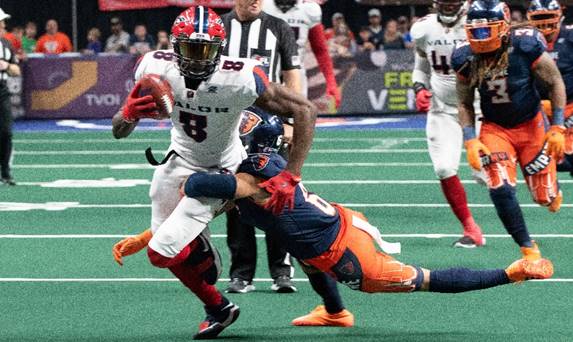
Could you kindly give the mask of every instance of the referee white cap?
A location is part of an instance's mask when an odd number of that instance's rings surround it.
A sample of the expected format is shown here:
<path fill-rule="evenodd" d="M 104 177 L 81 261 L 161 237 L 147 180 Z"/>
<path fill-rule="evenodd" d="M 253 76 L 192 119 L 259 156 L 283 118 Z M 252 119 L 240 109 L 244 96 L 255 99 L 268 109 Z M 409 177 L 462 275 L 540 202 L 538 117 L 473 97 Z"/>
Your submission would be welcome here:
<path fill-rule="evenodd" d="M 8 14 L 3 11 L 4 10 L 0 8 L 0 21 L 3 20 L 5 20 L 11 18 L 11 15 Z"/>

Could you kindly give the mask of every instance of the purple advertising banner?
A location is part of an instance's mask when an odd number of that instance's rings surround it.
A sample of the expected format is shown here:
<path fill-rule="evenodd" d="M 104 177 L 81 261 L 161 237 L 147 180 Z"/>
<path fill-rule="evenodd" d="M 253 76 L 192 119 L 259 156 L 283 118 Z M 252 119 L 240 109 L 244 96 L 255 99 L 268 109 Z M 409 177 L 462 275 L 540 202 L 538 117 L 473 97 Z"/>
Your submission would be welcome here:
<path fill-rule="evenodd" d="M 98 55 L 100 56 L 54 57 L 29 58 L 25 64 L 23 72 L 26 118 L 110 118 L 118 111 L 133 84 L 133 70 L 137 57 L 130 55 Z"/>

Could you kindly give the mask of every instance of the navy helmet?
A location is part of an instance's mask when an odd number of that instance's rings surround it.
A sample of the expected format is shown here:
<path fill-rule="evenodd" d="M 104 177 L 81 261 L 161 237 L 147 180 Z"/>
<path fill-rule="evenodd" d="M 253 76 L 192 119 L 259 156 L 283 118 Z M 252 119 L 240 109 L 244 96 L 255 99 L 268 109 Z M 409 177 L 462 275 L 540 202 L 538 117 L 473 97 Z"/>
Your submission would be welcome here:
<path fill-rule="evenodd" d="M 242 116 L 239 130 L 241 139 L 247 153 L 278 153 L 283 146 L 283 136 L 284 132 L 283 125 L 281 118 L 270 114 L 256 107 L 250 107 L 242 111 Z"/>
<path fill-rule="evenodd" d="M 532 0 L 527 11 L 527 17 L 530 23 L 538 29 L 545 37 L 549 42 L 554 41 L 558 36 L 553 34 L 559 31 L 559 27 L 562 17 L 562 9 L 560 3 L 556 0 Z"/>
<path fill-rule="evenodd" d="M 496 0 L 476 0 L 471 3 L 467 13 L 467 19 L 465 28 L 468 41 L 473 52 L 478 54 L 494 52 L 502 46 L 502 41 L 508 36 L 510 29 L 510 9 L 506 3 Z"/>

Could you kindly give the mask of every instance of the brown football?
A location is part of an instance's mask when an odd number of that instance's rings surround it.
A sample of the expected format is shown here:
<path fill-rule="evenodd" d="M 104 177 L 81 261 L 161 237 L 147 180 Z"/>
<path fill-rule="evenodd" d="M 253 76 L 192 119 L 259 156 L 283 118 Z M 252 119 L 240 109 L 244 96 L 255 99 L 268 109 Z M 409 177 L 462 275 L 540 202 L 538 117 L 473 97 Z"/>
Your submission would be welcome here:
<path fill-rule="evenodd" d="M 169 118 L 169 116 L 173 110 L 174 102 L 174 96 L 170 84 L 161 76 L 157 74 L 146 74 L 139 81 L 141 85 L 139 92 L 140 97 L 148 95 L 152 96 L 157 104 L 160 115 L 159 119 Z"/>

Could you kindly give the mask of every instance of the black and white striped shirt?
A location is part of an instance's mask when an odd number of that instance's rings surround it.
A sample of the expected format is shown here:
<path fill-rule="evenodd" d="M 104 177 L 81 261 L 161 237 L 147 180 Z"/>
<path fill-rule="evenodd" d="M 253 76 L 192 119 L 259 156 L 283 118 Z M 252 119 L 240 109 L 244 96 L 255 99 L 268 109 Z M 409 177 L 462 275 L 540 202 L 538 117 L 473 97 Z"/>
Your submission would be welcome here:
<path fill-rule="evenodd" d="M 234 10 L 222 16 L 226 32 L 227 44 L 222 54 L 231 57 L 235 57 L 256 59 L 262 62 L 270 81 L 280 83 L 281 77 L 281 71 L 285 70 L 300 69 L 300 60 L 298 54 L 296 40 L 293 32 L 286 22 L 280 19 L 262 12 L 254 20 L 250 21 L 240 22 L 237 17 L 236 13 Z"/>
<path fill-rule="evenodd" d="M 17 59 L 12 46 L 9 41 L 4 38 L 0 38 L 0 60 L 3 60 L 11 64 L 17 64 Z M 0 81 L 5 82 L 7 81 L 9 76 L 6 70 L 2 70 L 0 73 Z"/>

